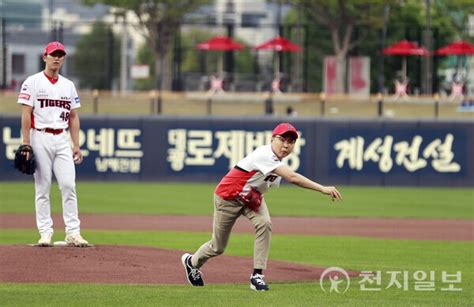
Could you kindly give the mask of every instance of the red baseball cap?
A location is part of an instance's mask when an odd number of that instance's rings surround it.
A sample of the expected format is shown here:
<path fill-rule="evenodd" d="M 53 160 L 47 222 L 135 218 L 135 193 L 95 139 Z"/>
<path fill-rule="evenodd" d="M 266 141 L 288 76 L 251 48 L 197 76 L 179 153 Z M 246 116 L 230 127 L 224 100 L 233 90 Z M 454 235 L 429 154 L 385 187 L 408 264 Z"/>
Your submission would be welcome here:
<path fill-rule="evenodd" d="M 281 135 L 286 134 L 284 133 L 289 133 L 296 139 L 298 138 L 298 134 L 296 128 L 292 125 L 289 123 L 281 123 L 275 127 L 272 133 L 272 136 Z"/>
<path fill-rule="evenodd" d="M 56 51 L 60 51 L 66 54 L 65 48 L 63 44 L 57 41 L 53 41 L 53 42 L 48 43 L 45 49 L 44 53 L 46 54 L 50 54 Z"/>

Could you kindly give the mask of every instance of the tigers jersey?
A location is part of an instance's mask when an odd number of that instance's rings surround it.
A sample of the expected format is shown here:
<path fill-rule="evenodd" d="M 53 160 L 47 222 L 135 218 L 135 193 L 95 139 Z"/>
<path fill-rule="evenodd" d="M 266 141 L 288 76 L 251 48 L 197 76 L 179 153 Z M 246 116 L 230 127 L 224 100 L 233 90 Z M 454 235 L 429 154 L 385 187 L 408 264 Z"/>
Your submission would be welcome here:
<path fill-rule="evenodd" d="M 80 100 L 73 82 L 66 78 L 60 75 L 57 81 L 53 84 L 46 75 L 42 71 L 27 78 L 22 85 L 17 103 L 28 105 L 33 107 L 31 124 L 31 128 L 42 129 L 46 128 L 59 129 L 67 129 L 71 110 L 80 107 Z"/>
<path fill-rule="evenodd" d="M 270 145 L 264 145 L 256 149 L 251 153 L 237 163 L 238 164 L 224 176 L 216 188 L 215 193 L 222 198 L 227 200 L 235 198 L 237 194 L 242 192 L 247 193 L 252 185 L 254 187 L 262 194 L 266 193 L 271 186 L 279 186 L 281 179 L 281 177 L 271 172 L 284 164 L 273 152 Z"/>

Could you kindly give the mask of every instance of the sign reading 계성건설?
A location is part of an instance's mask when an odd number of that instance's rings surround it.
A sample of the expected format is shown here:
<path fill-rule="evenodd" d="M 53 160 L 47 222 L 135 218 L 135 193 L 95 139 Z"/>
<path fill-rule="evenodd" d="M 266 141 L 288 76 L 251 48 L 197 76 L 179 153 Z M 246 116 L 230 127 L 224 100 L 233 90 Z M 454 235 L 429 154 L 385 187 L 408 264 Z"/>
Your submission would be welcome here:
<path fill-rule="evenodd" d="M 473 162 L 474 158 L 473 131 L 474 122 L 466 122 L 453 124 L 448 122 L 394 122 L 384 123 L 377 121 L 348 121 L 293 121 L 300 134 L 293 153 L 285 162 L 290 168 L 308 177 L 331 184 L 382 185 L 400 185 L 473 186 L 474 178 Z M 177 120 L 170 118 L 103 118 L 82 116 L 81 121 L 80 144 L 85 158 L 84 162 L 76 168 L 78 179 L 121 180 L 198 181 L 216 181 L 221 177 L 241 159 L 257 147 L 271 142 L 271 130 L 279 122 L 275 120 L 253 120 L 205 119 Z M 0 174 L 0 180 L 21 180 L 26 178 L 12 167 L 14 152 L 21 143 L 20 117 L 0 116 L 0 128 L 2 132 Z"/>

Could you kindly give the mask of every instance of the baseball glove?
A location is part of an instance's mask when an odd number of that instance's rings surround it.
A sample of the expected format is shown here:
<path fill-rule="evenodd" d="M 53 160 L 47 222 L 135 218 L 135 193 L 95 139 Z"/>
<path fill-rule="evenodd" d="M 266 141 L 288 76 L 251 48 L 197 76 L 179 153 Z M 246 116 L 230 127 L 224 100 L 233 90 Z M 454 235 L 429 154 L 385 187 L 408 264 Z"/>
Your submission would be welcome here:
<path fill-rule="evenodd" d="M 29 175 L 34 174 L 36 167 L 36 163 L 34 153 L 32 147 L 29 145 L 24 145 L 24 144 L 19 146 L 19 147 L 15 153 L 14 166 L 17 169 L 21 172 Z"/>
<path fill-rule="evenodd" d="M 250 191 L 246 193 L 242 192 L 237 195 L 236 198 L 237 202 L 247 207 L 253 211 L 258 213 L 259 209 L 260 205 L 261 205 L 263 196 L 262 195 L 256 188 L 252 187 L 251 187 Z"/>

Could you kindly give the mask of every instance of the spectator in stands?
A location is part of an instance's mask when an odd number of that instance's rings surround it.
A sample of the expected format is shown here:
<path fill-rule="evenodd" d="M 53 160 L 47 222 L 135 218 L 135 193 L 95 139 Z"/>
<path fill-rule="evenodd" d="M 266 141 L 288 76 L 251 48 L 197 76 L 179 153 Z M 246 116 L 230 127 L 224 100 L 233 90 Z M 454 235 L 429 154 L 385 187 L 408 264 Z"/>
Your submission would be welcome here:
<path fill-rule="evenodd" d="M 273 98 L 273 93 L 269 91 L 268 93 L 267 91 L 265 102 L 265 114 L 268 115 L 274 115 L 275 111 L 274 113 Z"/>
<path fill-rule="evenodd" d="M 298 115 L 297 111 L 291 106 L 288 106 L 286 110 L 286 112 L 287 116 L 292 117 L 297 117 Z"/>

